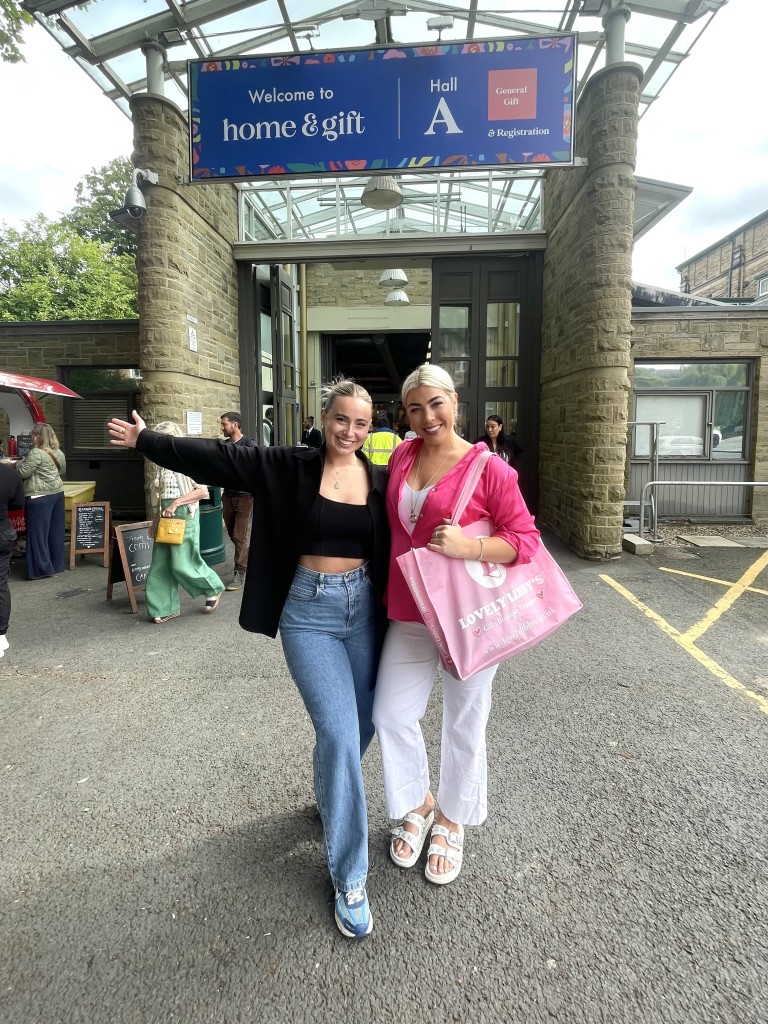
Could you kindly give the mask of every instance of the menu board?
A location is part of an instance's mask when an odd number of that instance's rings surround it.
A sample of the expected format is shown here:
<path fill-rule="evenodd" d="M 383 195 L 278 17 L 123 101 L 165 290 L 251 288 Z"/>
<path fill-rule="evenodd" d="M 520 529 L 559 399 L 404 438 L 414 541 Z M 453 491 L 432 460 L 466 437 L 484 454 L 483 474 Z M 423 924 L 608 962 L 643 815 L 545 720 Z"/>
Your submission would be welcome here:
<path fill-rule="evenodd" d="M 73 503 L 72 510 L 70 545 L 70 569 L 74 568 L 76 555 L 103 553 L 103 566 L 108 567 L 108 542 L 110 511 L 110 504 L 106 502 L 90 502 L 86 503 Z"/>
<path fill-rule="evenodd" d="M 113 527 L 109 558 L 109 568 L 107 590 L 107 600 L 112 599 L 113 584 L 125 581 L 132 611 L 137 614 L 136 592 L 144 589 L 151 562 L 153 545 L 151 534 L 153 524 L 151 520 L 143 522 Z"/>

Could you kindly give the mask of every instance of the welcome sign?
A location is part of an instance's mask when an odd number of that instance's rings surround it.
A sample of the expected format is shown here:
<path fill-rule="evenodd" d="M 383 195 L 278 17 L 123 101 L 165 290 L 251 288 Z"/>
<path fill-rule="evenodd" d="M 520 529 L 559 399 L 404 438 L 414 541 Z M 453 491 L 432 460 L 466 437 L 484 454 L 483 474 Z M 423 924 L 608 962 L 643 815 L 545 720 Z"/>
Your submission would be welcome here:
<path fill-rule="evenodd" d="M 573 164 L 572 124 L 576 35 L 538 36 L 407 47 L 391 47 L 189 62 L 191 147 L 190 172 L 191 180 L 259 178 L 269 176 L 336 175 L 391 171 L 452 170 L 463 166 L 516 167 L 532 163 Z"/>

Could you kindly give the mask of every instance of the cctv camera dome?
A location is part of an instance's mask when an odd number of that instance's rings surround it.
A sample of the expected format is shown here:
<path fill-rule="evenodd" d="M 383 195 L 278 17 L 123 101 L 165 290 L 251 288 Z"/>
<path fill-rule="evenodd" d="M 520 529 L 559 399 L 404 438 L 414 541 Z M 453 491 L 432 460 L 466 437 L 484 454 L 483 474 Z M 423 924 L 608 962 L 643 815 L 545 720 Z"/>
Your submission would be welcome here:
<path fill-rule="evenodd" d="M 135 185 L 131 185 L 126 192 L 125 203 L 125 207 L 129 215 L 135 219 L 140 219 L 144 214 L 147 208 L 144 196 L 140 188 Z"/>

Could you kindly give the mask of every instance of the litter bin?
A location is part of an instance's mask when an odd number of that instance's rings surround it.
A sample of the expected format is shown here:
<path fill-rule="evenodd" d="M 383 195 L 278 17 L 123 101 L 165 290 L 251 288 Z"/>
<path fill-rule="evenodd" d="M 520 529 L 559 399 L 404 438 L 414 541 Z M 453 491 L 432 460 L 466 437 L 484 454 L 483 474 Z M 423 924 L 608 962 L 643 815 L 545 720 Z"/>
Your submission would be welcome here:
<path fill-rule="evenodd" d="M 201 500 L 199 505 L 200 523 L 200 549 L 203 560 L 210 566 L 218 564 L 225 560 L 225 551 L 223 539 L 223 520 L 221 494 L 221 487 L 208 487 L 209 497 Z"/>

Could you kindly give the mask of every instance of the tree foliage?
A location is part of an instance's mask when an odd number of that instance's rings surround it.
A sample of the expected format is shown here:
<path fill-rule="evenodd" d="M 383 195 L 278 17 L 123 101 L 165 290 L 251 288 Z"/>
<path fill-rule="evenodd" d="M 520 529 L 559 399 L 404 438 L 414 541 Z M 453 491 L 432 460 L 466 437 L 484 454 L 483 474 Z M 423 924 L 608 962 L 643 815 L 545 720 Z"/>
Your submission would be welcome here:
<path fill-rule="evenodd" d="M 21 231 L 3 226 L 0 230 L 0 321 L 15 321 L 133 318 L 137 316 L 137 277 L 133 255 L 113 252 L 105 243 L 81 237 L 68 223 L 51 221 L 40 215 L 27 223 Z"/>
<path fill-rule="evenodd" d="M 114 254 L 136 253 L 136 237 L 134 233 L 126 229 L 110 218 L 109 213 L 123 206 L 126 192 L 132 181 L 132 164 L 127 157 L 118 157 L 100 168 L 94 168 L 79 181 L 76 187 L 76 199 L 73 209 L 62 217 L 63 222 L 73 228 L 82 238 L 106 244 Z"/>
<path fill-rule="evenodd" d="M 0 0 L 0 61 L 11 63 L 17 63 L 25 59 L 21 51 L 20 46 L 24 27 L 32 24 L 33 18 L 29 13 L 20 9 L 17 0 Z"/>

